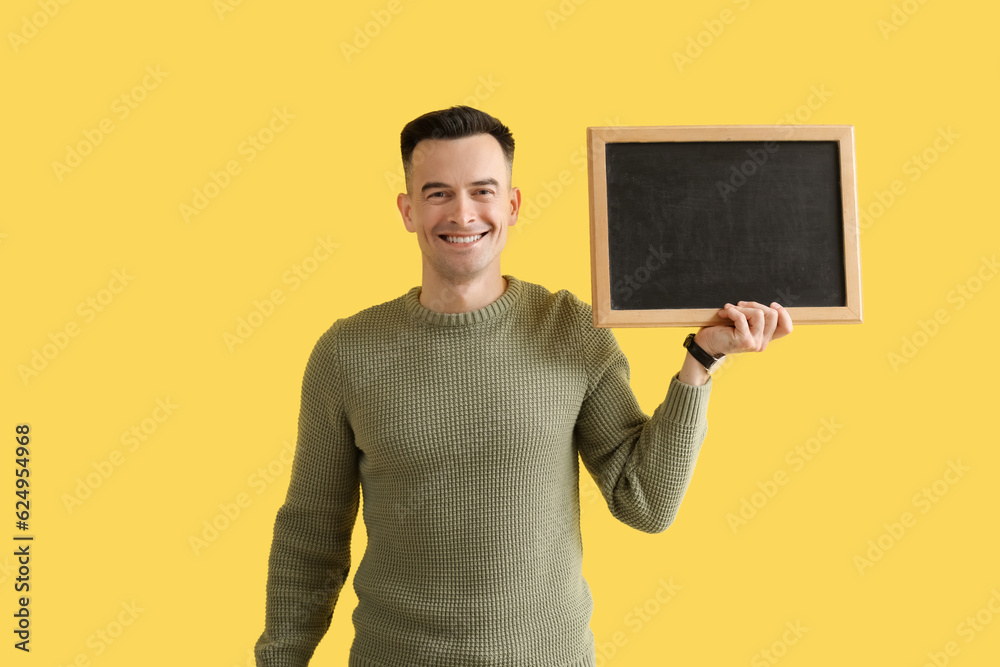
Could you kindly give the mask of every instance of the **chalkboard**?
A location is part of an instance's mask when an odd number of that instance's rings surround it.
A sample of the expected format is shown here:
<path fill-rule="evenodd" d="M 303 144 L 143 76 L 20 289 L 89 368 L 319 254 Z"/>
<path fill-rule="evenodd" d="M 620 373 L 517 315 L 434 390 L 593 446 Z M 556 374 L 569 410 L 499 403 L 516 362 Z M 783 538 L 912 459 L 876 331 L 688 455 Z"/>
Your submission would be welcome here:
<path fill-rule="evenodd" d="M 855 174 L 852 126 L 713 126 L 588 128 L 594 326 L 682 326 L 722 324 L 716 312 L 727 302 L 746 300 L 767 304 L 776 301 L 787 308 L 795 324 L 861 322 L 860 275 Z"/>

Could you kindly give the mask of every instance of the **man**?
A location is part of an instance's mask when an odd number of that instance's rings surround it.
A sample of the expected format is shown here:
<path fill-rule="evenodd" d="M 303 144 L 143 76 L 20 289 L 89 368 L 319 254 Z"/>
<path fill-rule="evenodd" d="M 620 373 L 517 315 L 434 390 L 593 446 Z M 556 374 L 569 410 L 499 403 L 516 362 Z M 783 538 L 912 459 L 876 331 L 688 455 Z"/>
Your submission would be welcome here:
<path fill-rule="evenodd" d="M 415 234 L 422 254 L 422 284 L 400 297 L 336 321 L 318 340 L 304 370 L 298 439 L 287 497 L 277 514 L 268 570 L 266 624 L 254 650 L 260 667 L 306 665 L 327 629 L 350 566 L 350 541 L 363 488 L 367 547 L 353 581 L 359 602 L 352 615 L 355 632 L 349 667 L 512 665 L 594 667 L 597 658 L 589 625 L 593 603 L 582 569 L 578 479 L 581 458 L 617 519 L 643 532 L 662 532 L 674 520 L 706 432 L 711 378 L 691 347 L 652 418 L 642 412 L 629 385 L 629 366 L 610 329 L 593 327 L 591 307 L 564 289 L 556 292 L 501 272 L 500 256 L 520 208 L 521 192 L 511 184 L 514 141 L 508 129 L 493 117 L 468 107 L 455 107 L 418 117 L 403 129 L 401 143 L 407 191 L 396 199 L 406 230 Z M 757 350 L 792 330 L 791 318 L 779 304 L 737 303 L 720 311 L 733 325 L 701 328 L 694 341 L 711 356 Z"/>

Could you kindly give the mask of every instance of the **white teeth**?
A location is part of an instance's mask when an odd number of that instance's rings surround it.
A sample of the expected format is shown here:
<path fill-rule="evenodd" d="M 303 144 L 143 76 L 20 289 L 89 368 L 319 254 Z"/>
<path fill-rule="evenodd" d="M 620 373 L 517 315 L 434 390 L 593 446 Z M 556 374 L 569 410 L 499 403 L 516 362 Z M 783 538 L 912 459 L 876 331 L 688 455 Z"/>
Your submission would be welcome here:
<path fill-rule="evenodd" d="M 472 237 L 461 237 L 447 236 L 445 237 L 448 242 L 455 243 L 469 243 L 474 242 L 480 239 L 484 234 L 480 234 Z"/>

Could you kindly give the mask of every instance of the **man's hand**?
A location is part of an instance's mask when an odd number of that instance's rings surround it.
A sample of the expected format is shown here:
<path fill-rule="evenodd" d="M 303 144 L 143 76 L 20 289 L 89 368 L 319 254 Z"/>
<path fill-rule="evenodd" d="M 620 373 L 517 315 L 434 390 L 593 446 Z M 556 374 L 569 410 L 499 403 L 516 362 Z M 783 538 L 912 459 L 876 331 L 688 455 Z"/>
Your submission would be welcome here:
<path fill-rule="evenodd" d="M 762 352 L 772 340 L 780 338 L 792 332 L 793 327 L 791 318 L 786 309 L 776 302 L 772 302 L 769 307 L 756 302 L 739 301 L 736 305 L 728 303 L 719 312 L 720 317 L 728 317 L 734 324 L 703 327 L 696 333 L 695 342 L 713 356 L 723 355 L 752 351 Z"/>

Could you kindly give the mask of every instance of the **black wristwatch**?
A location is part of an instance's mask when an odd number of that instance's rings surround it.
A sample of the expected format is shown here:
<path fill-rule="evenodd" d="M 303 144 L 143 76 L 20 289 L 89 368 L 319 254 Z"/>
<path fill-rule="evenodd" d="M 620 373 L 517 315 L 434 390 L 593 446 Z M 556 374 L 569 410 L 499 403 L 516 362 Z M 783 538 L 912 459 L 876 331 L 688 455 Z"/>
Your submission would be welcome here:
<path fill-rule="evenodd" d="M 706 371 L 710 373 L 718 366 L 725 355 L 721 355 L 713 356 L 708 353 L 695 342 L 695 334 L 691 333 L 683 340 L 683 345 L 695 359 L 705 367 Z"/>

